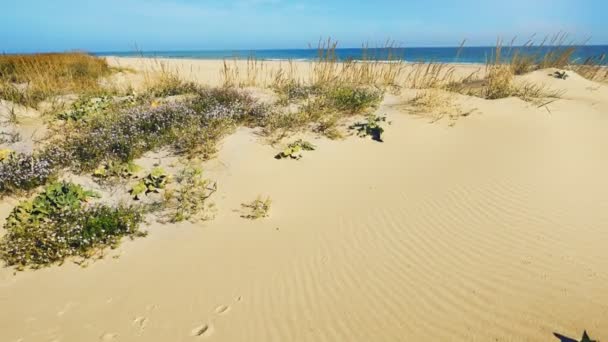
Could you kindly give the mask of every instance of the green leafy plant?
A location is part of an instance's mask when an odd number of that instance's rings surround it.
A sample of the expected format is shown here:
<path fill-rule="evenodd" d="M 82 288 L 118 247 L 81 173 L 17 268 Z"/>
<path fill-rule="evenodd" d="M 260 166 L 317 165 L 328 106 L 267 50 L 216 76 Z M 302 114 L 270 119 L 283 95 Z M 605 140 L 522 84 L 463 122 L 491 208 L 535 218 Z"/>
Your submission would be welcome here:
<path fill-rule="evenodd" d="M 374 141 L 383 142 L 382 137 L 384 130 L 383 125 L 386 121 L 386 117 L 382 117 L 371 114 L 366 117 L 366 122 L 362 122 L 356 123 L 350 126 L 350 129 L 355 130 L 358 136 L 363 137 L 371 136 Z"/>
<path fill-rule="evenodd" d="M 362 87 L 340 86 L 327 90 L 327 97 L 332 105 L 339 110 L 346 111 L 352 113 L 360 113 L 366 109 L 374 106 L 382 100 L 382 92 L 378 90 Z"/>
<path fill-rule="evenodd" d="M 280 159 L 289 158 L 298 160 L 302 158 L 302 151 L 312 151 L 316 149 L 316 146 L 306 141 L 299 139 L 289 144 L 286 149 L 281 152 L 275 156 L 276 159 Z"/>
<path fill-rule="evenodd" d="M 146 195 L 150 193 L 159 193 L 161 189 L 164 189 L 168 181 L 169 177 L 167 173 L 161 168 L 157 167 L 152 170 L 146 177 L 142 179 L 138 182 L 131 188 L 130 193 L 134 199 L 139 200 L 142 195 Z"/>
<path fill-rule="evenodd" d="M 82 203 L 87 201 L 90 197 L 99 197 L 95 192 L 85 190 L 79 185 L 62 182 L 56 182 L 47 186 L 44 191 L 31 201 L 25 201 L 15 208 L 6 221 L 8 226 L 17 226 L 21 224 L 32 223 L 38 224 L 43 222 L 57 213 L 72 209 L 72 210 L 80 208 Z"/>
<path fill-rule="evenodd" d="M 242 214 L 241 217 L 253 220 L 256 220 L 262 218 L 268 217 L 270 210 L 272 202 L 269 196 L 264 199 L 259 195 L 255 200 L 249 203 L 245 203 L 241 205 L 244 209 L 249 212 Z"/>
<path fill-rule="evenodd" d="M 566 71 L 555 71 L 553 75 L 554 75 L 554 77 L 559 79 L 566 80 L 569 76 Z"/>
<path fill-rule="evenodd" d="M 198 167 L 188 167 L 178 174 L 177 179 L 177 189 L 165 192 L 165 200 L 170 210 L 170 218 L 171 222 L 179 222 L 187 220 L 194 221 L 201 219 L 206 220 L 212 218 L 211 212 L 213 208 L 213 204 L 208 204 L 207 201 L 217 190 L 217 184 L 205 178 L 204 178 L 202 169 Z"/>
<path fill-rule="evenodd" d="M 88 200 L 96 194 L 72 183 L 58 182 L 46 187 L 44 191 L 30 201 L 24 201 L 15 207 L 7 219 L 4 228 L 7 232 L 0 242 L 0 257 L 10 266 L 16 266 L 20 269 L 30 266 L 36 268 L 62 261 L 71 256 L 90 257 L 107 246 L 116 246 L 122 236 L 142 236 L 138 228 L 144 217 L 137 208 L 121 206 L 115 208 L 99 204 L 88 205 Z"/>
<path fill-rule="evenodd" d="M 105 180 L 109 180 L 119 178 L 125 179 L 127 178 L 131 178 L 142 168 L 132 162 L 122 163 L 114 161 L 108 161 L 93 171 L 93 177 Z"/>
<path fill-rule="evenodd" d="M 100 97 L 85 97 L 80 99 L 72 105 L 72 108 L 64 112 L 58 113 L 58 118 L 63 120 L 70 121 L 76 121 L 81 120 L 91 115 L 97 114 L 102 112 L 108 109 L 112 103 L 112 99 L 107 96 L 102 96 Z"/>

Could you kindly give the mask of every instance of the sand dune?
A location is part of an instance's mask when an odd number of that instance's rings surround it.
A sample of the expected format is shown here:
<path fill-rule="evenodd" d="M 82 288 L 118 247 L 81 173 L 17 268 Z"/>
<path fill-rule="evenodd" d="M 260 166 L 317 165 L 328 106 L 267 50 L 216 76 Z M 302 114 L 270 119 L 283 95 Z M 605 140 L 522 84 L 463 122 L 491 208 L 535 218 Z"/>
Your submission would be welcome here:
<path fill-rule="evenodd" d="M 384 144 L 352 136 L 342 141 L 313 140 L 319 148 L 298 162 L 274 160 L 275 149 L 246 128 L 224 140 L 218 157 L 207 164 L 206 173 L 220 184 L 214 201 L 219 209 L 215 220 L 201 224 L 151 225 L 149 237 L 128 243 L 84 269 L 72 264 L 13 275 L 10 269 L 0 269 L 0 341 L 198 341 L 552 341 L 554 332 L 578 338 L 586 328 L 595 338 L 608 339 L 608 157 L 608 87 L 573 76 L 565 81 L 552 79 L 543 71 L 524 76 L 566 90 L 564 98 L 549 105 L 550 110 L 513 98 L 491 101 L 464 96 L 457 100 L 463 108 L 476 110 L 453 127 L 408 114 L 402 105 L 408 94 L 388 95 L 378 111 L 390 117 Z M 274 199 L 270 218 L 254 222 L 242 219 L 235 210 L 260 193 Z M 210 72 L 192 73 L 196 80 L 218 81 Z M 209 61 L 191 67 L 205 69 Z"/>

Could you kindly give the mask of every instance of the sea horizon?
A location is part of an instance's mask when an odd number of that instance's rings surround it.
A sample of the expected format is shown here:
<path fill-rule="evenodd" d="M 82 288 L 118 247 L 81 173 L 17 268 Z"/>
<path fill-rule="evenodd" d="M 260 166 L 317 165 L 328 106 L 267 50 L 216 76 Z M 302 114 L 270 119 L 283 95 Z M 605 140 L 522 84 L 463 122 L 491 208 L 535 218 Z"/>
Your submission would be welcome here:
<path fill-rule="evenodd" d="M 338 60 L 363 60 L 367 59 L 383 61 L 396 60 L 407 62 L 434 61 L 434 62 L 472 64 L 484 63 L 495 56 L 496 46 L 454 47 L 419 47 L 397 48 L 338 48 L 334 50 Z M 176 50 L 122 51 L 113 51 L 91 52 L 94 56 L 105 57 L 143 57 L 214 60 L 221 59 L 245 59 L 253 57 L 260 60 L 277 61 L 289 60 L 300 61 L 307 61 L 317 59 L 320 51 L 316 48 L 306 48 L 304 49 L 242 49 Z M 605 57 L 608 53 L 608 45 L 577 45 L 571 59 L 576 63 L 581 63 L 590 58 L 601 60 L 606 63 Z M 532 47 L 515 46 L 502 48 L 501 57 L 508 61 L 515 51 L 532 54 L 539 53 L 543 55 L 548 49 L 567 49 L 571 46 L 559 47 L 548 46 L 540 47 Z"/>

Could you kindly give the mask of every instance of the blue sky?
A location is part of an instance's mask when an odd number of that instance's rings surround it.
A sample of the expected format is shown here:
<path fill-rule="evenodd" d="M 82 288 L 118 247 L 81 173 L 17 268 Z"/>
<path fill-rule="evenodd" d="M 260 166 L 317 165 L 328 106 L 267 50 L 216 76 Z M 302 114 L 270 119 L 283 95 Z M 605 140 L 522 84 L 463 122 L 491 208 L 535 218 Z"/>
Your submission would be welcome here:
<path fill-rule="evenodd" d="M 591 44 L 608 44 L 608 0 L 517 0 L 495 1 L 462 0 L 458 1 L 438 0 L 375 0 L 371 1 L 341 0 L 3 0 L 0 15 L 0 51 L 13 52 L 63 51 L 71 49 L 83 49 L 89 51 L 132 51 L 136 45 L 144 50 L 247 49 L 272 48 L 305 48 L 309 42 L 315 44 L 320 37 L 331 36 L 339 40 L 342 47 L 359 47 L 364 40 L 374 44 L 390 38 L 405 46 L 455 46 L 465 37 L 470 45 L 493 45 L 498 35 L 508 40 L 517 35 L 522 40 L 535 33 L 540 36 L 566 30 L 579 39 L 591 37 Z"/>

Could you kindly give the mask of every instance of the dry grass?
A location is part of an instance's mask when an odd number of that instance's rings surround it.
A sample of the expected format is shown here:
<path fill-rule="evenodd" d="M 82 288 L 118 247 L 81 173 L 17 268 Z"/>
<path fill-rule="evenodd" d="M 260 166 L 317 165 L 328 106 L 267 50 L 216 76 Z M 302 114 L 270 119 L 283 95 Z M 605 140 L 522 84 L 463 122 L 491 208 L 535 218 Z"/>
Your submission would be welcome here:
<path fill-rule="evenodd" d="M 291 87 L 302 84 L 302 80 L 298 76 L 298 69 L 296 64 L 291 60 L 287 60 L 287 70 L 283 69 L 283 64 L 280 62 L 278 70 L 272 72 L 271 76 L 272 82 L 271 86 L 275 89 L 285 89 Z"/>
<path fill-rule="evenodd" d="M 320 40 L 317 49 L 317 58 L 310 65 L 311 71 L 309 77 L 305 80 L 298 78 L 297 64 L 290 60 L 284 66 L 281 62 L 277 68 L 269 69 L 265 62 L 249 56 L 243 69 L 243 61 L 233 60 L 224 60 L 220 74 L 223 86 L 228 87 L 259 86 L 277 88 L 283 88 L 287 86 L 307 84 L 322 87 L 337 85 L 369 85 L 385 87 L 397 87 L 400 74 L 404 64 L 398 53 L 399 49 L 390 41 L 386 42 L 384 46 L 379 48 L 370 48 L 364 44 L 361 60 L 340 60 L 337 54 L 338 42 L 330 40 Z"/>
<path fill-rule="evenodd" d="M 582 76 L 588 79 L 595 81 L 604 82 L 608 82 L 608 59 L 605 54 L 600 56 L 588 58 L 583 63 L 576 65 L 572 65 L 570 68 Z"/>
<path fill-rule="evenodd" d="M 268 69 L 264 61 L 258 59 L 254 56 L 249 56 L 246 61 L 240 61 L 237 59 L 228 60 L 224 59 L 220 75 L 223 87 L 265 87 L 269 85 L 268 77 L 269 75 Z M 245 63 L 244 71 L 241 71 L 239 64 Z M 279 72 L 282 72 L 282 67 L 279 65 Z"/>
<path fill-rule="evenodd" d="M 35 108 L 39 102 L 53 96 L 71 93 L 89 93 L 102 90 L 98 80 L 111 73 L 111 69 L 104 59 L 98 58 L 82 53 L 59 53 L 55 54 L 15 55 L 0 55 L 0 98 Z"/>
<path fill-rule="evenodd" d="M 560 98 L 563 92 L 550 89 L 543 85 L 529 82 L 516 82 L 516 76 L 536 70 L 553 67 L 558 68 L 568 66 L 574 50 L 572 46 L 559 45 L 566 36 L 560 35 L 550 40 L 551 46 L 546 46 L 544 42 L 535 49 L 530 41 L 520 48 L 509 47 L 505 56 L 502 40 L 498 40 L 492 55 L 486 63 L 485 75 L 481 80 L 470 77 L 450 83 L 443 89 L 467 95 L 475 96 L 491 100 L 512 97 L 517 97 L 530 102 L 541 103 L 548 98 Z"/>
<path fill-rule="evenodd" d="M 409 104 L 413 113 L 422 117 L 429 118 L 432 123 L 448 117 L 450 125 L 454 125 L 457 119 L 461 117 L 470 115 L 472 111 L 464 112 L 461 108 L 455 101 L 455 94 L 439 89 L 428 89 L 419 91 Z"/>
<path fill-rule="evenodd" d="M 404 87 L 414 89 L 442 88 L 455 81 L 454 74 L 455 69 L 454 67 L 444 63 L 428 62 L 429 63 L 419 62 L 409 67 L 405 77 Z"/>
<path fill-rule="evenodd" d="M 368 45 L 362 46 L 362 55 L 361 60 L 353 60 L 341 61 L 338 57 L 336 52 L 338 45 L 338 41 L 332 41 L 330 38 L 325 41 L 320 39 L 317 49 L 317 58 L 313 63 L 312 72 L 309 83 L 313 85 L 322 86 L 339 84 L 342 85 L 368 85 L 384 87 L 398 87 L 397 81 L 403 68 L 404 63 L 394 42 L 388 40 L 382 47 L 370 49 Z M 378 53 L 382 53 L 387 56 L 380 57 Z"/>

